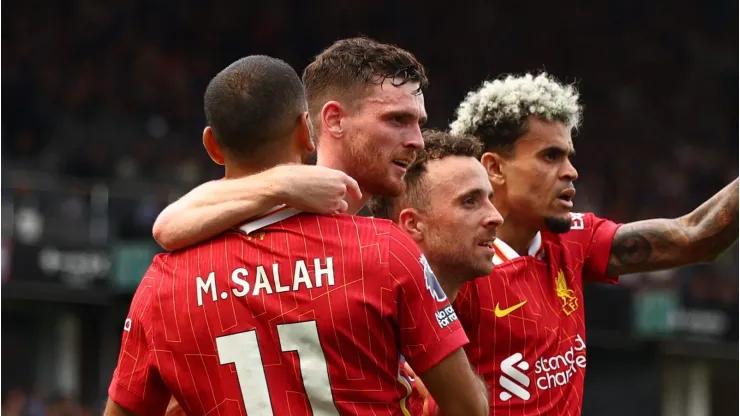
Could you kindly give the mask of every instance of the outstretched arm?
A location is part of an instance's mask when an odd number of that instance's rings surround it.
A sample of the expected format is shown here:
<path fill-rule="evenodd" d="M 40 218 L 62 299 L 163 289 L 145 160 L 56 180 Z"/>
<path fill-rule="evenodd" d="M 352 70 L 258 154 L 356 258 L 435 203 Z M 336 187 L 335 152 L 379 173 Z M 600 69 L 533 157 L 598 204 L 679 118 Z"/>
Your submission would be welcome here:
<path fill-rule="evenodd" d="M 347 202 L 343 199 L 348 195 L 357 199 L 361 198 L 359 187 L 353 179 L 340 171 L 317 166 L 297 165 L 282 165 L 260 173 L 241 178 L 207 182 L 197 187 L 164 209 L 159 215 L 153 227 L 153 237 L 166 250 L 176 250 L 206 240 L 234 226 L 275 206 L 283 203 L 300 210 L 315 213 L 326 214 L 347 211 Z"/>
<path fill-rule="evenodd" d="M 736 179 L 692 212 L 677 219 L 654 219 L 625 224 L 618 229 L 613 239 L 607 273 L 610 276 L 673 268 L 696 263 L 713 261 L 738 239 L 738 180 Z"/>

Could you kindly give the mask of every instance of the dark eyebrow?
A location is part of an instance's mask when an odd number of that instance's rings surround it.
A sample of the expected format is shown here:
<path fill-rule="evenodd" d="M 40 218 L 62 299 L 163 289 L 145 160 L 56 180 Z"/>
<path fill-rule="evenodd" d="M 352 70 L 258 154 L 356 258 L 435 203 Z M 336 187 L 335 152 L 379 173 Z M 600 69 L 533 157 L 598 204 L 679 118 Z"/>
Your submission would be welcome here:
<path fill-rule="evenodd" d="M 414 113 L 402 110 L 395 110 L 387 113 L 387 117 L 390 118 L 400 117 L 406 119 L 413 119 L 417 117 Z M 428 117 L 424 116 L 419 119 L 419 125 L 422 126 L 427 123 L 427 118 Z"/>
<path fill-rule="evenodd" d="M 471 197 L 478 197 L 484 194 L 485 193 L 484 189 L 480 188 L 476 188 L 474 189 L 468 190 L 461 194 L 457 196 L 457 200 L 463 201 L 468 198 Z"/>
<path fill-rule="evenodd" d="M 576 155 L 575 149 L 571 148 L 569 149 L 558 146 L 551 146 L 544 149 L 540 152 L 541 154 L 550 153 L 555 153 L 558 155 L 567 155 L 568 157 L 572 157 Z"/>

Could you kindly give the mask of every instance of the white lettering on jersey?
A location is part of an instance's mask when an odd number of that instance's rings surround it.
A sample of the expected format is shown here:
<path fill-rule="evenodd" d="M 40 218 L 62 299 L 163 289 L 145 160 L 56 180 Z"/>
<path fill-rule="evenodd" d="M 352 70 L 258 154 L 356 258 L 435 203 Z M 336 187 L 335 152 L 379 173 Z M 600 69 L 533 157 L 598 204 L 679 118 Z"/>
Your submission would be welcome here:
<path fill-rule="evenodd" d="M 583 230 L 585 226 L 584 215 L 586 214 L 580 213 L 571 213 L 571 230 Z"/>
<path fill-rule="evenodd" d="M 231 296 L 242 297 L 249 295 L 253 296 L 278 294 L 291 291 L 308 290 L 325 286 L 335 286 L 335 275 L 332 257 L 313 258 L 313 268 L 307 265 L 305 260 L 297 260 L 293 268 L 292 285 L 290 275 L 286 276 L 281 271 L 277 263 L 268 266 L 260 265 L 251 270 L 241 267 L 235 269 L 230 272 L 230 291 L 223 290 L 219 291 L 216 284 L 216 272 L 211 271 L 205 280 L 200 276 L 195 279 L 196 286 L 197 306 L 203 306 L 204 298 L 210 297 L 212 301 L 225 300 Z"/>

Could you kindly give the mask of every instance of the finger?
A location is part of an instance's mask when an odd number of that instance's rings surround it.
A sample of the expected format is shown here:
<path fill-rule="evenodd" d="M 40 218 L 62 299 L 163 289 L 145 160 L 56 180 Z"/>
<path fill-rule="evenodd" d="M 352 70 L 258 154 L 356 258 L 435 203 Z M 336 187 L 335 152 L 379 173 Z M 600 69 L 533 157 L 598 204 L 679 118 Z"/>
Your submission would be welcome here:
<path fill-rule="evenodd" d="M 415 379 L 417 378 L 416 374 L 407 362 L 404 362 L 404 368 L 408 375 Z"/>
<path fill-rule="evenodd" d="M 363 197 L 359 186 L 356 180 L 349 176 L 346 176 L 345 183 L 347 187 L 347 192 L 353 199 L 359 200 Z"/>
<path fill-rule="evenodd" d="M 337 211 L 339 213 L 346 213 L 348 209 L 348 203 L 344 200 L 340 200 L 339 205 L 339 207 Z"/>

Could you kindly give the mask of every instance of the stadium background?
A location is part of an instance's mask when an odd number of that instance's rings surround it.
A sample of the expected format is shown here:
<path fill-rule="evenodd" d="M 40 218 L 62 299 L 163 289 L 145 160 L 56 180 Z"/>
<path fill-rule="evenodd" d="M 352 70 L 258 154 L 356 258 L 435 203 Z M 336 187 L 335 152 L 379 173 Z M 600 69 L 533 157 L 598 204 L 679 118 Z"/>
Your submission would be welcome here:
<path fill-rule="evenodd" d="M 282 58 L 300 71 L 319 51 L 338 38 L 363 34 L 410 49 L 428 67 L 431 84 L 425 98 L 431 126 L 445 128 L 463 94 L 487 78 L 506 73 L 545 69 L 565 81 L 578 81 L 585 107 L 585 124 L 575 138 L 579 173 L 575 211 L 590 211 L 620 221 L 685 214 L 738 175 L 738 3 L 731 0 L 580 2 L 575 0 L 514 2 L 462 1 L 451 7 L 448 2 L 359 0 L 341 2 L 284 0 L 227 2 L 223 1 L 59 0 L 52 2 L 30 0 L 3 4 L 2 58 L 2 415 L 98 414 L 102 406 L 118 350 L 121 329 L 132 293 L 157 248 L 151 237 L 151 222 L 167 203 L 198 183 L 221 175 L 200 146 L 203 125 L 202 96 L 207 80 L 232 61 L 247 54 L 263 53 Z M 626 276 L 618 287 L 589 286 L 586 295 L 589 352 L 584 411 L 585 415 L 738 415 L 738 258 L 736 246 L 715 264 L 665 272 Z"/>

